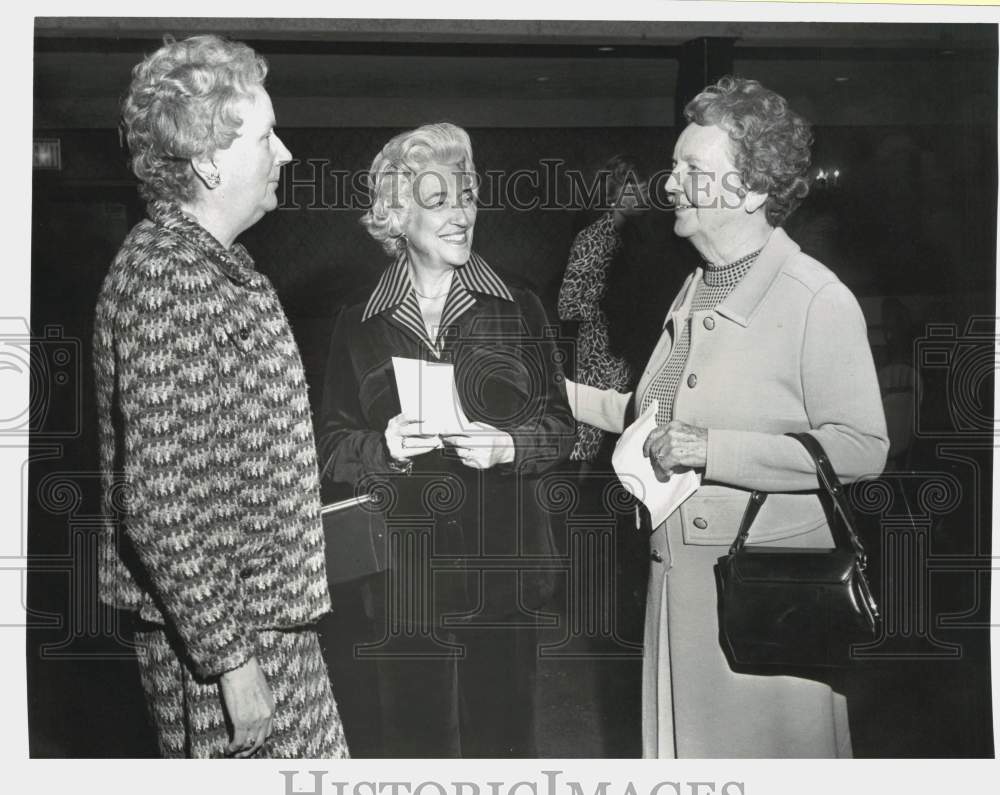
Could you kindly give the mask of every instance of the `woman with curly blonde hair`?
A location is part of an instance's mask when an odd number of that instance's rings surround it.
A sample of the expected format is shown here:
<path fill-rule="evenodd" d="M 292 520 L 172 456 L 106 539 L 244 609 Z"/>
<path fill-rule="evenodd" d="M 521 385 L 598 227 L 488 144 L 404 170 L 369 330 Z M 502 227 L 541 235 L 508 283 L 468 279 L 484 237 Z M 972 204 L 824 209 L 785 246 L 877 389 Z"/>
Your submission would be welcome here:
<path fill-rule="evenodd" d="M 692 467 L 702 473 L 702 486 L 657 528 L 651 528 L 643 684 L 643 755 L 651 757 L 830 757 L 851 755 L 845 698 L 823 683 L 791 676 L 763 676 L 732 670 L 720 645 L 714 564 L 734 538 L 752 489 L 770 493 L 751 529 L 750 543 L 829 548 L 834 544 L 818 495 L 815 464 L 802 445 L 786 433 L 807 431 L 820 441 L 842 482 L 882 471 L 888 447 L 886 426 L 864 317 L 854 296 L 829 269 L 801 251 L 780 226 L 808 192 L 811 135 L 808 124 L 790 109 L 783 97 L 752 80 L 724 78 L 698 95 L 685 109 L 689 124 L 678 137 L 668 189 L 675 210 L 674 233 L 691 241 L 704 263 L 690 275 L 669 309 L 663 333 L 633 395 L 580 386 L 569 389 L 578 419 L 620 433 L 628 411 L 643 412 L 657 399 L 656 426 L 645 441 L 644 451 L 660 481 Z"/>
<path fill-rule="evenodd" d="M 375 282 L 347 300 L 335 321 L 326 373 L 319 441 L 324 482 L 348 483 L 356 489 L 391 488 L 392 495 L 373 516 L 374 536 L 387 552 L 389 571 L 373 576 L 364 585 L 379 644 L 377 680 L 382 753 L 395 757 L 534 757 L 540 610 L 553 591 L 555 542 L 539 483 L 542 475 L 567 456 L 573 440 L 573 421 L 562 390 L 557 354 L 540 301 L 528 287 L 495 270 L 473 247 L 477 215 L 475 168 L 468 133 L 453 124 L 437 122 L 398 134 L 383 146 L 369 169 L 372 205 L 361 221 L 390 259 Z M 403 413 L 393 362 L 395 356 L 452 368 L 456 398 L 466 416 L 461 428 L 432 428 Z"/>
<path fill-rule="evenodd" d="M 292 157 L 276 133 L 273 107 L 264 85 L 268 65 L 249 46 L 210 35 L 178 41 L 171 39 L 137 66 L 123 108 L 123 125 L 149 217 L 130 231 L 107 275 L 96 309 L 94 351 L 106 516 L 100 574 L 101 600 L 137 614 L 136 651 L 143 685 L 163 756 L 346 757 L 347 749 L 313 622 L 329 609 L 315 447 L 306 382 L 297 346 L 275 291 L 236 238 L 275 207 L 280 170 Z M 121 482 L 128 493 L 124 510 L 114 511 Z"/>

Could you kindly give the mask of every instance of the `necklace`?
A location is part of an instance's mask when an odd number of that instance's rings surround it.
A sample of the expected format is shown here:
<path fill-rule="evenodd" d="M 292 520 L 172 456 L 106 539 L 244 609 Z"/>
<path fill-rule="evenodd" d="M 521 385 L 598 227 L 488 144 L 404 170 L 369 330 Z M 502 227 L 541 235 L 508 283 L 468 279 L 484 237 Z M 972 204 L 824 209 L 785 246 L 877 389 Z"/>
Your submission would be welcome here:
<path fill-rule="evenodd" d="M 426 295 L 417 290 L 414 286 L 412 291 L 420 298 L 428 300 L 434 300 L 439 299 L 447 295 L 450 289 L 450 284 L 449 288 L 441 292 L 436 295 Z"/>
<path fill-rule="evenodd" d="M 447 280 L 448 283 L 442 291 L 434 295 L 428 295 L 420 292 L 416 287 L 411 278 L 411 286 L 415 294 L 420 298 L 427 300 L 437 300 L 447 295 L 450 290 L 452 279 L 450 273 Z"/>

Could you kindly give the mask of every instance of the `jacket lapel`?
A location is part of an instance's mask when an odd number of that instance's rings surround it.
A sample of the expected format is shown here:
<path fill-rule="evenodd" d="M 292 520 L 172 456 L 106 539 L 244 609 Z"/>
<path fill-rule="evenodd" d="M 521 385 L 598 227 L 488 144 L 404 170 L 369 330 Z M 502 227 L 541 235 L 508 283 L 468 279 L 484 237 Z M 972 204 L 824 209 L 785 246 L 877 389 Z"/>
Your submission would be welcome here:
<path fill-rule="evenodd" d="M 753 266 L 737 287 L 716 309 L 718 314 L 743 327 L 749 326 L 788 259 L 801 250 L 781 228 L 775 228 Z M 690 275 L 678 294 L 668 313 L 661 336 L 637 386 L 635 394 L 635 405 L 637 411 L 652 380 L 661 369 L 670 353 L 674 336 L 681 323 L 686 322 L 695 286 L 703 276 L 700 266 Z"/>
<path fill-rule="evenodd" d="M 441 357 L 446 339 L 451 336 L 447 332 L 460 318 L 477 304 L 476 294 L 488 295 L 513 303 L 514 298 L 503 281 L 481 256 L 473 251 L 467 263 L 456 269 L 454 279 L 442 313 L 437 340 L 431 340 L 426 330 L 409 274 L 406 253 L 402 254 L 385 270 L 369 298 L 362 316 L 362 324 L 379 316 L 406 333 L 437 358 Z"/>
<path fill-rule="evenodd" d="M 670 307 L 666 316 L 661 334 L 639 381 L 635 393 L 636 416 L 643 401 L 645 393 L 653 379 L 665 363 L 672 349 L 673 339 L 679 324 L 684 322 L 694 293 L 694 287 L 702 277 L 702 268 L 698 267 L 687 278 Z"/>
<path fill-rule="evenodd" d="M 774 229 L 753 266 L 729 296 L 715 309 L 720 315 L 744 327 L 749 326 L 786 262 L 792 256 L 801 250 L 780 227 Z"/>

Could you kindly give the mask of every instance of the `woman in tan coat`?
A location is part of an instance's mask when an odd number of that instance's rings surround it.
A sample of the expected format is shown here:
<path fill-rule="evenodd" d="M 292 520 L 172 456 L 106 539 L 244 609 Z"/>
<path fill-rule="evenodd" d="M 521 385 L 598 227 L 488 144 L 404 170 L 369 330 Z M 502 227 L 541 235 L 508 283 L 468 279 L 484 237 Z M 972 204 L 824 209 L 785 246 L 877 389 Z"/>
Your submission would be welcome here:
<path fill-rule="evenodd" d="M 807 193 L 811 138 L 807 123 L 788 108 L 784 99 L 755 81 L 726 78 L 698 95 L 684 110 L 689 124 L 678 138 L 667 188 L 675 208 L 674 233 L 691 241 L 705 262 L 685 282 L 669 310 L 663 332 L 633 396 L 570 384 L 570 401 L 578 420 L 620 432 L 631 409 L 637 414 L 658 399 L 657 426 L 643 445 L 660 480 L 685 467 L 702 471 L 701 488 L 651 534 L 651 573 L 647 602 L 643 688 L 643 754 L 648 757 L 833 757 L 851 755 L 846 700 L 825 684 L 788 676 L 758 676 L 732 672 L 720 646 L 713 565 L 734 537 L 752 489 L 772 492 L 752 527 L 750 542 L 821 548 L 834 546 L 821 504 L 814 492 L 817 482 L 813 461 L 799 442 L 783 434 L 810 431 L 824 447 L 843 481 L 881 472 L 889 444 L 864 318 L 854 297 L 830 270 L 801 251 L 779 226 Z"/>

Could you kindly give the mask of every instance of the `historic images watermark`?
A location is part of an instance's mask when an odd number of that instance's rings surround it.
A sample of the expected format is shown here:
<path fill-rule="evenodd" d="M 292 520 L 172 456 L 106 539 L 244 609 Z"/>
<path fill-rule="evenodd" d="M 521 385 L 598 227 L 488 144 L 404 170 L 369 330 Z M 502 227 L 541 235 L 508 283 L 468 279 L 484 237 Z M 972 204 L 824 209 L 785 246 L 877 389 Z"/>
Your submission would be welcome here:
<path fill-rule="evenodd" d="M 663 780 L 651 785 L 639 785 L 629 780 L 612 782 L 605 780 L 587 787 L 579 780 L 563 779 L 564 770 L 540 770 L 539 780 L 497 781 L 471 781 L 403 780 L 381 781 L 367 780 L 351 781 L 331 777 L 328 770 L 280 770 L 284 795 L 746 795 L 745 782 L 739 781 L 691 780 L 687 781 Z"/>
<path fill-rule="evenodd" d="M 541 158 L 533 167 L 510 170 L 487 170 L 475 173 L 456 169 L 444 173 L 430 169 L 414 175 L 390 172 L 387 205 L 396 209 L 411 201 L 431 210 L 438 196 L 446 194 L 452 180 L 457 184 L 456 196 L 472 190 L 479 210 L 510 210 L 518 212 L 585 209 L 605 211 L 624 205 L 640 209 L 675 210 L 684 204 L 691 204 L 703 209 L 734 209 L 741 206 L 747 194 L 741 177 L 736 170 L 719 174 L 708 171 L 687 172 L 684 176 L 684 201 L 676 198 L 682 191 L 673 169 L 660 169 L 647 176 L 632 170 L 617 176 L 605 170 L 590 174 L 570 167 L 562 158 Z M 371 208 L 369 172 L 335 168 L 327 158 L 294 160 L 287 168 L 279 190 L 279 210 L 337 210 L 363 212 Z"/>

